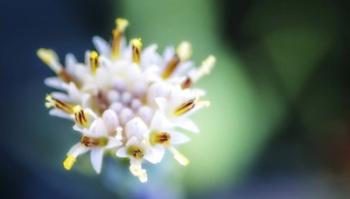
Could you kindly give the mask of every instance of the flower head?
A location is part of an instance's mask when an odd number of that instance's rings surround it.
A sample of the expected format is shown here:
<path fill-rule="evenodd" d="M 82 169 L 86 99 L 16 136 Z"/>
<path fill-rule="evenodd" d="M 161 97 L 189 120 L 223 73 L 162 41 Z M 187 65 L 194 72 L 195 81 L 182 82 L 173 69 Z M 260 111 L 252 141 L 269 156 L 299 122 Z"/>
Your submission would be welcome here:
<path fill-rule="evenodd" d="M 46 107 L 50 109 L 50 114 L 56 116 L 72 120 L 74 122 L 73 129 L 81 134 L 80 140 L 69 151 L 63 165 L 65 169 L 70 170 L 80 155 L 90 152 L 91 164 L 98 174 L 101 170 L 104 152 L 108 150 L 114 150 L 116 156 L 122 158 L 128 158 L 130 162 L 129 171 L 142 182 L 147 182 L 147 171 L 141 167 L 144 161 L 156 164 L 162 161 L 165 151 L 169 151 L 181 165 L 187 165 L 190 161 L 175 148 L 179 145 L 188 142 L 189 138 L 179 130 L 183 129 L 195 132 L 199 132 L 198 128 L 189 116 L 198 110 L 209 105 L 208 101 L 201 100 L 205 93 L 202 89 L 193 88 L 194 84 L 203 76 L 209 74 L 215 63 L 215 57 L 211 55 L 203 61 L 202 65 L 196 68 L 190 60 L 192 53 L 191 43 L 184 41 L 175 48 L 169 46 L 162 55 L 157 52 L 157 46 L 153 44 L 143 49 L 142 40 L 138 38 L 133 39 L 127 44 L 125 37 L 125 30 L 129 23 L 124 19 L 116 19 L 116 27 L 113 31 L 111 44 L 99 37 L 93 37 L 93 42 L 97 50 L 86 51 L 84 62 L 80 63 L 72 54 L 67 54 L 64 65 L 53 50 L 41 48 L 37 51 L 37 55 L 55 73 L 55 77 L 50 77 L 45 80 L 45 84 L 57 90 L 46 96 Z"/>

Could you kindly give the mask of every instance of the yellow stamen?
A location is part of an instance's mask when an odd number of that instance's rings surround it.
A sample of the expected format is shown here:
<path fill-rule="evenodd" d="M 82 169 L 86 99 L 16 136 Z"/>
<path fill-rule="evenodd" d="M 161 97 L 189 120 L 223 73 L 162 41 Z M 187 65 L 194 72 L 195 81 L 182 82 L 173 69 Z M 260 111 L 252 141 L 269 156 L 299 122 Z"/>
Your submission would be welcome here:
<path fill-rule="evenodd" d="M 199 68 L 196 73 L 193 74 L 192 77 L 191 76 L 193 82 L 195 82 L 199 80 L 202 77 L 209 74 L 213 68 L 215 64 L 216 60 L 216 58 L 212 55 L 210 55 L 204 60 Z"/>
<path fill-rule="evenodd" d="M 180 59 L 182 61 L 187 61 L 192 55 L 192 48 L 190 43 L 186 41 L 184 41 L 180 43 L 176 50 L 177 55 Z"/>
<path fill-rule="evenodd" d="M 128 147 L 127 150 L 127 154 L 134 157 L 136 159 L 142 159 L 144 155 L 144 151 L 141 147 L 134 145 L 132 145 Z"/>
<path fill-rule="evenodd" d="M 63 102 L 59 100 L 54 98 L 50 95 L 47 95 L 45 99 L 46 99 L 45 105 L 48 109 L 49 108 L 53 107 L 61 110 L 69 114 L 74 114 L 82 109 L 80 107 L 79 105 L 75 105 Z"/>
<path fill-rule="evenodd" d="M 174 157 L 181 165 L 186 166 L 189 164 L 189 161 L 187 157 L 182 154 L 176 149 L 174 147 L 170 147 L 169 150 L 170 150 Z"/>
<path fill-rule="evenodd" d="M 80 140 L 80 141 L 84 146 L 89 147 L 103 147 L 107 145 L 108 143 L 108 138 L 104 137 L 94 137 L 82 136 Z"/>
<path fill-rule="evenodd" d="M 162 78 L 164 79 L 168 79 L 175 70 L 178 65 L 180 62 L 180 60 L 178 56 L 176 54 L 169 62 L 164 70 L 162 74 Z"/>
<path fill-rule="evenodd" d="M 68 155 L 65 160 L 64 159 L 63 165 L 66 170 L 71 170 L 73 166 L 76 161 L 76 158 L 74 156 L 70 155 Z"/>
<path fill-rule="evenodd" d="M 62 70 L 62 68 L 58 61 L 58 59 L 57 55 L 54 51 L 50 49 L 41 48 L 37 50 L 37 56 L 47 65 L 57 74 Z"/>
<path fill-rule="evenodd" d="M 174 112 L 174 115 L 179 116 L 180 116 L 186 113 L 195 107 L 196 101 L 197 101 L 196 98 L 192 98 L 194 99 L 191 99 L 185 102 L 176 108 Z"/>
<path fill-rule="evenodd" d="M 50 49 L 41 48 L 37 50 L 37 56 L 56 73 L 58 77 L 60 77 L 63 81 L 68 83 L 73 81 L 75 83 L 78 85 L 78 83 L 74 81 L 73 77 L 65 70 L 59 62 L 58 59 L 57 55 L 54 51 Z"/>
<path fill-rule="evenodd" d="M 75 115 L 74 113 L 76 123 L 82 127 L 86 128 L 87 126 L 88 128 L 90 121 L 89 123 L 89 118 L 87 116 L 86 112 L 82 109 L 79 111 L 75 112 Z"/>
<path fill-rule="evenodd" d="M 89 59 L 92 73 L 95 74 L 97 69 L 99 65 L 99 56 L 97 52 L 95 51 L 91 51 L 89 55 Z"/>
<path fill-rule="evenodd" d="M 169 133 L 165 132 L 152 132 L 150 135 L 150 143 L 153 145 L 157 144 L 161 144 L 165 146 L 169 146 L 170 145 L 170 141 L 171 137 Z"/>
<path fill-rule="evenodd" d="M 183 41 L 185 42 L 181 42 L 178 47 L 177 47 L 175 56 L 171 59 L 165 68 L 162 74 L 162 78 L 164 79 L 168 79 L 173 73 L 180 63 L 181 62 L 186 61 L 190 58 L 192 54 L 192 50 L 191 45 L 189 42 Z"/>
<path fill-rule="evenodd" d="M 117 18 L 115 22 L 116 23 L 116 27 L 113 31 L 112 34 L 113 32 L 112 50 L 112 55 L 111 53 L 112 59 L 115 59 L 119 57 L 120 55 L 120 50 L 121 40 L 125 31 L 125 30 L 129 23 L 128 22 L 126 19 L 118 18 Z"/>
<path fill-rule="evenodd" d="M 134 63 L 139 64 L 140 62 L 141 54 L 142 42 L 140 38 L 135 38 L 137 39 L 133 39 L 131 40 L 132 48 L 132 58 Z"/>

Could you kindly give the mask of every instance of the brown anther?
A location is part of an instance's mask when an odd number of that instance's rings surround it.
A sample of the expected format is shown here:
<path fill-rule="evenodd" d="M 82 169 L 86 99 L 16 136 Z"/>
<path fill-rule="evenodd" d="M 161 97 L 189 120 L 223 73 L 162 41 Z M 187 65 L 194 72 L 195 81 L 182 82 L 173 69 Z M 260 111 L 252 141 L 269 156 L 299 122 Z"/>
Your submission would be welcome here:
<path fill-rule="evenodd" d="M 169 62 L 164 70 L 162 74 L 162 78 L 164 79 L 168 79 L 175 70 L 179 64 L 180 62 L 180 60 L 178 56 L 176 54 Z"/>
<path fill-rule="evenodd" d="M 76 123 L 83 127 L 87 127 L 89 123 L 88 118 L 86 114 L 82 108 L 81 110 L 75 113 L 75 119 Z"/>
<path fill-rule="evenodd" d="M 144 150 L 142 148 L 135 145 L 131 145 L 133 146 L 129 146 L 127 150 L 127 153 L 131 156 L 132 156 L 137 159 L 142 159 L 144 155 Z"/>
<path fill-rule="evenodd" d="M 153 140 L 151 140 L 151 143 L 157 144 L 161 144 L 166 145 L 166 146 L 170 144 L 170 139 L 171 137 L 169 133 L 165 132 L 158 132 L 160 133 L 155 133 L 153 136 L 152 134 Z"/>
<path fill-rule="evenodd" d="M 132 50 L 132 57 L 133 63 L 139 64 L 141 59 L 141 52 L 142 44 L 141 39 L 137 38 L 139 39 L 133 39 L 131 40 Z"/>
<path fill-rule="evenodd" d="M 53 96 L 49 95 L 46 98 L 46 103 L 45 103 L 47 108 L 54 107 L 63 111 L 69 114 L 75 114 L 76 111 L 78 106 L 73 104 L 62 102 L 62 101 L 52 97 Z"/>
<path fill-rule="evenodd" d="M 107 145 L 108 141 L 108 139 L 104 137 L 100 137 L 96 138 L 94 137 L 82 136 L 80 140 L 81 144 L 82 144 L 87 147 L 102 147 Z"/>
<path fill-rule="evenodd" d="M 181 84 L 181 88 L 183 89 L 187 89 L 187 88 L 191 87 L 192 83 L 192 81 L 190 77 L 187 77 Z"/>
<path fill-rule="evenodd" d="M 67 83 L 72 82 L 74 82 L 74 78 L 68 73 L 66 69 L 61 69 L 57 74 L 59 78 L 63 80 L 63 81 Z"/>
<path fill-rule="evenodd" d="M 192 99 L 191 99 L 186 102 L 185 102 L 176 108 L 174 112 L 175 115 L 178 116 L 182 115 L 186 113 L 195 107 L 195 103 L 196 99 L 194 98 Z"/>

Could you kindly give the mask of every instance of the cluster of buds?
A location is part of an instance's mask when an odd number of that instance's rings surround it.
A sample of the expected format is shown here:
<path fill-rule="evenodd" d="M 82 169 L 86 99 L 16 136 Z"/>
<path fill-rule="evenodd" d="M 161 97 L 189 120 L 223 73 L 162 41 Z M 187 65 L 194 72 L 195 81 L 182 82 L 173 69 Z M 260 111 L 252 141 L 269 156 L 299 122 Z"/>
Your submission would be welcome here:
<path fill-rule="evenodd" d="M 56 76 L 45 79 L 45 84 L 57 90 L 46 96 L 46 107 L 50 109 L 50 115 L 66 118 L 73 122 L 73 129 L 81 134 L 80 140 L 69 150 L 63 164 L 65 170 L 71 170 L 78 157 L 90 151 L 91 163 L 96 172 L 100 174 L 105 151 L 110 151 L 120 158 L 128 158 L 130 162 L 129 171 L 142 182 L 147 182 L 147 171 L 141 166 L 145 160 L 153 164 L 160 163 L 167 150 L 182 165 L 187 165 L 190 161 L 175 148 L 181 144 L 188 142 L 189 138 L 178 130 L 185 130 L 196 133 L 200 132 L 195 124 L 189 117 L 193 113 L 202 108 L 208 106 L 209 102 L 201 99 L 205 92 L 199 89 L 193 88 L 193 84 L 197 82 L 202 76 L 209 74 L 215 63 L 215 56 L 208 56 L 198 68 L 194 66 L 190 59 L 192 52 L 190 43 L 186 42 L 180 43 L 177 48 L 167 47 L 162 55 L 158 53 L 156 45 L 151 45 L 143 50 L 141 39 L 137 38 L 133 39 L 127 44 L 125 37 L 125 30 L 128 25 L 128 21 L 124 19 L 116 19 L 116 27 L 113 31 L 113 35 L 111 45 L 100 37 L 94 36 L 93 41 L 97 51 L 86 51 L 84 63 L 79 63 L 71 53 L 66 55 L 64 64 L 61 63 L 53 50 L 41 48 L 37 52 L 38 57 L 52 69 Z"/>

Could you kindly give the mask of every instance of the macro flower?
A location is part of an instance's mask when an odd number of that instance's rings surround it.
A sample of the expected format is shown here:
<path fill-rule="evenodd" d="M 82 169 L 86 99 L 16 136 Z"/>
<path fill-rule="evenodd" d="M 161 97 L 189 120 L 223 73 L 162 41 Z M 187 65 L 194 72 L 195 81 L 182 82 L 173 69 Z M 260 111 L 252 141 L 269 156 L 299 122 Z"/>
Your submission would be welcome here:
<path fill-rule="evenodd" d="M 44 84 L 56 90 L 45 97 L 47 107 L 51 115 L 71 120 L 73 129 L 81 134 L 80 140 L 69 151 L 63 165 L 66 170 L 71 170 L 78 157 L 89 152 L 92 166 L 96 172 L 100 173 L 105 152 L 112 151 L 119 158 L 128 158 L 130 162 L 129 169 L 132 175 L 137 176 L 142 183 L 148 180 L 146 171 L 141 164 L 146 161 L 152 164 L 157 164 L 161 162 L 166 151 L 173 155 L 176 161 L 185 166 L 190 162 L 184 155 L 177 150 L 177 146 L 190 140 L 182 130 L 198 133 L 199 129 L 189 116 L 203 108 L 209 106 L 209 102 L 201 99 L 205 96 L 205 90 L 193 87 L 199 79 L 210 73 L 215 63 L 215 57 L 210 55 L 197 68 L 191 60 L 192 50 L 191 44 L 185 41 L 180 43 L 177 47 L 167 47 L 162 54 L 157 52 L 157 45 L 153 44 L 143 49 L 142 39 L 134 38 L 128 43 L 125 37 L 125 31 L 128 24 L 128 20 L 117 18 L 116 27 L 113 31 L 111 44 L 98 36 L 93 37 L 93 42 L 97 50 L 86 50 L 84 62 L 80 62 L 71 54 L 67 54 L 63 65 L 54 50 L 42 48 L 37 51 L 38 57 L 55 73 L 54 77 L 46 78 Z"/>

